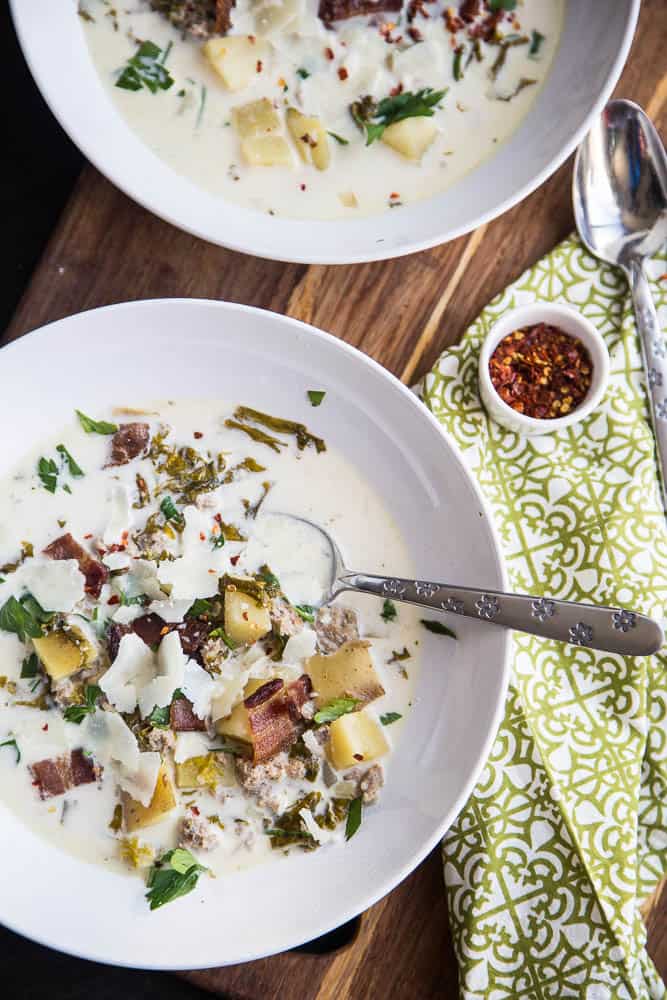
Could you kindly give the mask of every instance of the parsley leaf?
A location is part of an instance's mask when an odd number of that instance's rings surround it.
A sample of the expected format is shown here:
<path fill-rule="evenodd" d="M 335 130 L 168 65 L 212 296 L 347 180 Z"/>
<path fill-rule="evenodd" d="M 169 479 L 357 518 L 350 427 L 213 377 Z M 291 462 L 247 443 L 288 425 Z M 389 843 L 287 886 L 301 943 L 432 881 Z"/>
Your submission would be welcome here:
<path fill-rule="evenodd" d="M 344 146 L 349 145 L 349 140 L 340 135 L 336 133 L 331 131 L 327 131 L 327 134 L 333 138 L 338 144 Z"/>
<path fill-rule="evenodd" d="M 164 729 L 169 728 L 170 722 L 170 707 L 166 706 L 161 708 L 156 705 L 150 714 L 147 718 L 147 722 L 155 728 L 159 728 Z"/>
<path fill-rule="evenodd" d="M 388 712 L 380 716 L 380 721 L 383 726 L 387 726 L 401 719 L 402 715 L 396 712 Z"/>
<path fill-rule="evenodd" d="M 95 433 L 103 435 L 110 435 L 115 433 L 118 429 L 118 425 L 105 421 L 97 421 L 83 414 L 80 410 L 75 410 L 83 429 L 87 433 Z"/>
<path fill-rule="evenodd" d="M 428 620 L 420 619 L 420 623 L 429 631 L 436 634 L 447 636 L 454 639 L 457 639 L 456 633 L 443 623 L 435 620 Z"/>
<path fill-rule="evenodd" d="M 56 492 L 57 485 L 58 467 L 53 459 L 48 459 L 43 456 L 38 460 L 38 475 L 45 488 L 52 494 Z"/>
<path fill-rule="evenodd" d="M 171 522 L 178 526 L 183 526 L 185 522 L 182 513 L 179 512 L 170 496 L 165 496 L 160 505 L 160 509 L 166 520 Z"/>
<path fill-rule="evenodd" d="M 164 55 L 156 44 L 148 40 L 142 42 L 134 56 L 130 58 L 115 84 L 118 88 L 134 91 L 138 91 L 145 87 L 154 94 L 159 90 L 168 90 L 175 82 L 164 65 L 169 49 L 165 50 Z"/>
<path fill-rule="evenodd" d="M 359 703 L 358 699 L 346 697 L 342 697 L 333 700 L 328 703 L 314 715 L 314 721 L 318 725 L 334 721 L 343 715 L 347 714 L 355 710 Z"/>
<path fill-rule="evenodd" d="M 218 534 L 211 534 L 210 539 L 211 543 L 214 550 L 220 548 L 222 548 L 225 544 L 225 538 L 224 534 L 221 530 Z"/>
<path fill-rule="evenodd" d="M 381 614 L 382 619 L 386 622 L 390 622 L 396 620 L 398 612 L 394 602 L 389 599 L 384 599 L 383 608 Z"/>
<path fill-rule="evenodd" d="M 435 91 L 431 88 L 424 88 L 416 92 L 406 91 L 394 96 L 387 97 L 376 103 L 370 96 L 364 97 L 350 105 L 350 111 L 355 122 L 366 134 L 366 145 L 368 146 L 381 137 L 388 126 L 412 117 L 433 117 L 434 108 L 445 96 L 447 89 Z"/>
<path fill-rule="evenodd" d="M 74 477 L 81 477 L 85 475 L 83 471 L 74 459 L 66 447 L 62 444 L 58 444 L 56 447 L 56 451 L 63 457 L 67 465 L 70 474 Z"/>
<path fill-rule="evenodd" d="M 230 650 L 236 649 L 237 643 L 230 638 L 222 627 L 218 627 L 209 632 L 209 639 L 216 638 L 221 638 Z"/>
<path fill-rule="evenodd" d="M 545 40 L 545 36 L 534 28 L 531 35 L 531 39 L 529 51 L 529 56 L 533 57 L 537 57 L 542 44 Z"/>
<path fill-rule="evenodd" d="M 511 11 L 517 8 L 517 0 L 487 0 L 487 3 L 490 10 L 494 12 L 505 11 Z"/>
<path fill-rule="evenodd" d="M 300 67 L 296 71 L 297 76 L 305 80 L 312 74 L 304 68 Z"/>
<path fill-rule="evenodd" d="M 76 724 L 80 724 L 86 716 L 93 713 L 98 699 L 102 693 L 101 689 L 97 684 L 86 685 L 84 695 L 84 704 L 78 705 L 70 705 L 64 710 L 63 714 L 64 720 Z"/>
<path fill-rule="evenodd" d="M 310 605 L 302 604 L 304 605 L 295 605 L 294 608 L 300 617 L 306 622 L 310 623 L 314 622 L 316 609 Z"/>
<path fill-rule="evenodd" d="M 22 660 L 20 678 L 25 679 L 35 678 L 37 676 L 39 669 L 39 659 L 36 653 L 34 652 Z"/>
<path fill-rule="evenodd" d="M 345 832 L 345 837 L 346 841 L 350 840 L 360 827 L 362 819 L 362 797 L 360 796 L 350 802 L 348 810 Z"/>
<path fill-rule="evenodd" d="M 322 402 L 327 392 L 320 390 L 308 390 L 307 395 L 312 406 L 315 407 L 319 406 Z"/>
<path fill-rule="evenodd" d="M 16 754 L 16 764 L 20 763 L 21 757 L 21 753 L 15 738 L 10 738 L 1 743 L 0 744 L 0 748 L 5 746 L 13 748 Z"/>
<path fill-rule="evenodd" d="M 210 613 L 211 609 L 211 604 L 209 600 L 196 598 L 195 600 L 186 614 L 186 617 L 198 617 Z"/>
<path fill-rule="evenodd" d="M 148 891 L 145 898 L 149 901 L 151 911 L 156 909 L 192 891 L 196 886 L 200 873 L 210 870 L 200 864 L 189 851 L 182 848 L 177 848 L 166 853 L 155 863 L 150 872 L 146 883 Z"/>
<path fill-rule="evenodd" d="M 0 609 L 0 629 L 9 632 L 15 633 L 22 642 L 26 642 L 26 636 L 33 638 L 41 637 L 43 633 L 42 625 L 51 620 L 52 615 L 44 611 L 35 599 L 29 594 L 25 594 L 18 601 L 14 596 L 10 597 Z"/>

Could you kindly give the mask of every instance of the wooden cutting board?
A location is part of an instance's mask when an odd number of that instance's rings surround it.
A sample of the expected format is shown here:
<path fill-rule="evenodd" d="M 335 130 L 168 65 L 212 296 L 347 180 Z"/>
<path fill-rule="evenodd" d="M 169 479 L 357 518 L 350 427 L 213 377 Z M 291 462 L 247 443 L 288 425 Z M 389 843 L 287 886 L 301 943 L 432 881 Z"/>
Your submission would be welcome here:
<path fill-rule="evenodd" d="M 457 341 L 487 301 L 573 229 L 570 195 L 571 166 L 569 162 L 532 196 L 494 222 L 444 246 L 395 261 L 343 267 L 289 265 L 243 256 L 207 244 L 169 226 L 135 205 L 89 166 L 83 173 L 3 340 L 11 340 L 38 326 L 78 311 L 129 299 L 182 296 L 232 300 L 274 310 L 320 326 L 365 351 L 408 384 L 427 371 L 443 348 Z M 338 950 L 320 954 L 288 953 L 236 967 L 184 974 L 191 982 L 235 1000 L 358 1000 L 386 996 L 401 1000 L 456 997 L 457 970 L 448 929 L 440 860 L 436 850 L 409 878 L 362 917 L 353 940 Z M 667 128 L 667 6 L 664 0 L 644 0 L 637 35 L 617 93 L 643 104 L 664 135 Z M 645 906 L 650 954 L 667 980 L 667 888 Z M 348 927 L 338 937 L 349 939 Z"/>

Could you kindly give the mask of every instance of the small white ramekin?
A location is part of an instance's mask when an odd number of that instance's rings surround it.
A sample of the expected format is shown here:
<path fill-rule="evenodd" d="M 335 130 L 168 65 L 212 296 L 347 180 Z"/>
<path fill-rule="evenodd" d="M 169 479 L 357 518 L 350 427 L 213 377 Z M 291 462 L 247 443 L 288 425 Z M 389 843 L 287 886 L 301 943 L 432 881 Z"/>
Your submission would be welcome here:
<path fill-rule="evenodd" d="M 532 304 L 509 310 L 493 326 L 481 347 L 479 359 L 479 384 L 481 399 L 491 418 L 508 429 L 527 436 L 554 432 L 579 422 L 589 415 L 599 404 L 606 390 L 609 381 L 610 359 L 604 339 L 595 326 L 572 307 L 546 302 L 537 302 Z M 490 358 L 499 342 L 516 329 L 538 324 L 545 323 L 558 327 L 566 333 L 579 339 L 588 350 L 593 365 L 591 385 L 586 396 L 579 406 L 564 416 L 551 419 L 539 419 L 517 412 L 501 399 L 492 383 L 489 371 Z"/>

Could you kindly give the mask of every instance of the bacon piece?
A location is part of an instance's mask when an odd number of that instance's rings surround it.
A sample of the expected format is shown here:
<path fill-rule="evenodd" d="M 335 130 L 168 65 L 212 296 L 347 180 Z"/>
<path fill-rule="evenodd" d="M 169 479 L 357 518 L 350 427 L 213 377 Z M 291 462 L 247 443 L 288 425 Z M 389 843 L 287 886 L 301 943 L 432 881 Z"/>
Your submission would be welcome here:
<path fill-rule="evenodd" d="M 401 12 L 403 0 L 320 0 L 318 12 L 319 18 L 326 24 L 339 20 L 346 19 L 354 16 L 374 14 L 382 12 Z"/>
<path fill-rule="evenodd" d="M 312 682 L 306 673 L 286 686 L 276 687 L 276 681 L 269 681 L 246 699 L 244 703 L 248 712 L 248 719 L 253 738 L 253 764 L 263 763 L 282 751 L 288 749 L 299 737 L 305 726 L 301 713 L 301 707 L 309 699 L 312 692 Z M 268 694 L 257 699 L 266 688 Z"/>
<path fill-rule="evenodd" d="M 469 23 L 475 19 L 479 15 L 481 8 L 481 0 L 464 0 L 459 9 L 459 15 L 463 21 Z"/>
<path fill-rule="evenodd" d="M 236 0 L 215 0 L 215 15 L 214 34 L 225 35 L 232 28 L 231 16 L 231 9 L 236 5 Z"/>
<path fill-rule="evenodd" d="M 82 749 L 77 749 L 66 755 L 54 758 L 50 758 L 34 763 L 30 768 L 34 783 L 38 788 L 41 799 L 46 799 L 63 794 L 71 788 L 96 781 L 102 773 L 102 768 L 95 764 L 93 760 L 85 754 Z"/>
<path fill-rule="evenodd" d="M 206 728 L 205 722 L 194 713 L 192 704 L 188 699 L 184 698 L 175 698 L 172 702 L 170 708 L 170 726 L 174 731 L 179 732 L 204 731 Z"/>
<path fill-rule="evenodd" d="M 148 423 L 138 422 L 132 422 L 125 424 L 121 424 L 113 436 L 111 442 L 111 459 L 106 467 L 111 467 L 126 464 L 146 451 L 150 440 L 150 429 Z"/>
<path fill-rule="evenodd" d="M 195 659 L 201 663 L 201 649 L 207 639 L 212 627 L 209 623 L 191 618 L 175 625 L 170 625 L 170 630 L 174 630 L 178 632 L 182 649 L 185 655 Z"/>
<path fill-rule="evenodd" d="M 161 641 L 167 633 L 174 630 L 178 632 L 182 650 L 186 656 L 193 658 L 201 663 L 201 649 L 205 642 L 212 627 L 209 623 L 190 618 L 178 623 L 167 623 L 157 614 L 151 613 L 139 617 L 129 624 L 110 623 L 107 633 L 107 645 L 111 663 L 116 658 L 122 637 L 134 631 L 148 646 L 153 646 Z"/>
<path fill-rule="evenodd" d="M 102 587 L 109 577 L 109 569 L 102 563 L 96 560 L 88 553 L 82 547 L 73 537 L 70 533 L 66 533 L 52 542 L 43 550 L 43 554 L 54 560 L 63 560 L 74 559 L 78 562 L 79 568 L 85 579 L 85 592 L 95 598 L 99 597 Z"/>
<path fill-rule="evenodd" d="M 165 622 L 159 615 L 152 613 L 136 618 L 131 624 L 132 630 L 144 641 L 146 645 L 153 646 L 161 641 L 164 635 L 166 635 L 165 629 L 170 630 L 169 626 Z"/>

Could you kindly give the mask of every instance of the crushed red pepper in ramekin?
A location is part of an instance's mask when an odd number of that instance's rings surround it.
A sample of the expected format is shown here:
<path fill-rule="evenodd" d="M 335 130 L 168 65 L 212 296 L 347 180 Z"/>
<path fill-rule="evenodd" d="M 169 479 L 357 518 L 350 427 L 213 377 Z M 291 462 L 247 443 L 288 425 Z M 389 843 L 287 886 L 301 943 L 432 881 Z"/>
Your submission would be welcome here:
<path fill-rule="evenodd" d="M 579 339 L 550 324 L 539 323 L 514 331 L 503 338 L 496 347 L 489 361 L 490 378 L 500 398 L 516 411 L 530 417 L 540 419 L 554 419 L 568 414 L 582 403 L 591 386 L 593 366 L 589 352 Z"/>

